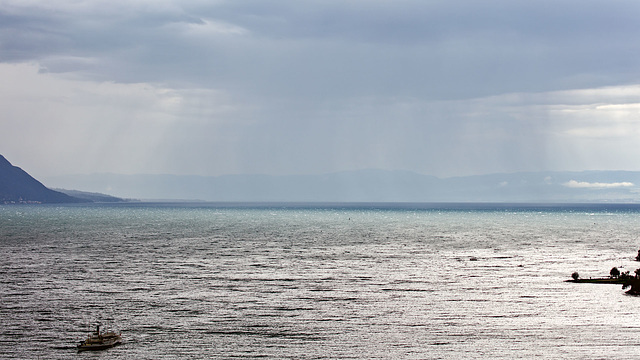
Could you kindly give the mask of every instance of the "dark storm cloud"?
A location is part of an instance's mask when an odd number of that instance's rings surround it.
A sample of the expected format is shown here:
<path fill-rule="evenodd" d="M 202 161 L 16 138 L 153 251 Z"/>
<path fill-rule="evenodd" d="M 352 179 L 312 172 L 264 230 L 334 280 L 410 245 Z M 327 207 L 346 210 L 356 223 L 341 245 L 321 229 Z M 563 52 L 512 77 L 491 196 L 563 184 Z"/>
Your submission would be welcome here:
<path fill-rule="evenodd" d="M 640 12 L 640 4 L 633 1 L 606 2 L 594 1 L 486 1 L 429 2 L 421 1 L 386 2 L 382 1 L 277 1 L 205 2 L 168 3 L 155 8 L 152 4 L 100 3 L 93 8 L 90 3 L 78 8 L 70 6 L 54 11 L 49 8 L 21 7 L 2 11 L 3 60 L 17 61 L 38 60 L 50 71 L 67 71 L 48 59 L 62 54 L 99 59 L 91 74 L 97 78 L 126 82 L 191 82 L 206 86 L 232 87 L 244 91 L 289 96 L 339 97 L 377 94 L 437 98 L 462 98 L 518 91 L 541 91 L 638 82 L 638 58 L 640 51 L 633 40 L 640 34 L 640 24 L 635 18 Z M 208 21 L 219 27 L 217 32 L 207 32 Z M 225 32 L 223 26 L 245 31 L 234 34 Z"/>
<path fill-rule="evenodd" d="M 249 78 L 265 78 L 267 83 L 279 85 L 278 77 L 286 77 L 288 84 L 313 94 L 334 91 L 346 96 L 365 92 L 396 95 L 456 98 L 517 91 L 541 91 L 610 85 L 638 81 L 638 64 L 633 60 L 638 54 L 638 48 L 630 40 L 630 34 L 638 34 L 640 29 L 634 16 L 640 12 L 640 6 L 634 2 L 556 1 L 525 2 L 503 1 L 475 2 L 282 2 L 275 6 L 261 2 L 230 2 L 215 8 L 221 13 L 216 17 L 215 11 L 205 12 L 210 16 L 248 29 L 255 39 L 268 43 L 254 56 L 256 72 Z M 269 61 L 261 62 L 260 55 Z"/>

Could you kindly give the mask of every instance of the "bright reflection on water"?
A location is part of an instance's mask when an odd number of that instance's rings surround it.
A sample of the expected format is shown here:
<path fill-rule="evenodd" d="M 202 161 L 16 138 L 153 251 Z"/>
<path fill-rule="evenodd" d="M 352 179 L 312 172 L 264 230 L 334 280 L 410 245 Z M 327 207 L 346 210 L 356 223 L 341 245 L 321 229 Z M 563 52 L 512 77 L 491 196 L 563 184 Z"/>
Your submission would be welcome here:
<path fill-rule="evenodd" d="M 640 336 L 640 298 L 625 295 L 620 286 L 564 283 L 575 270 L 584 277 L 607 275 L 612 266 L 633 272 L 640 264 L 633 260 L 639 244 L 640 214 L 637 208 L 607 209 L 516 209 L 500 207 L 492 209 L 384 209 L 349 207 L 321 208 L 267 208 L 121 205 L 117 206 L 0 206 L 0 358 L 93 358 L 101 356 L 117 359 L 183 358 L 368 359 L 527 358 L 637 358 Z M 124 345 L 96 354 L 75 352 L 75 346 L 98 320 L 123 332 Z"/>

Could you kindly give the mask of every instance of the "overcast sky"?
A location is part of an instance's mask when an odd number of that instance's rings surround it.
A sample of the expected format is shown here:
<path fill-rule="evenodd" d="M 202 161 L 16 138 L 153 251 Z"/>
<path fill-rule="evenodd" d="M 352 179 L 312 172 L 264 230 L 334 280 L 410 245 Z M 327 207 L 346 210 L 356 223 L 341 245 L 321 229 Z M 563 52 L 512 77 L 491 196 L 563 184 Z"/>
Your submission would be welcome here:
<path fill-rule="evenodd" d="M 442 177 L 503 172 L 550 170 L 640 170 L 640 0 L 516 1 L 338 0 L 305 1 L 297 0 L 183 0 L 114 0 L 100 1 L 0 0 L 0 154 L 37 177 L 67 174 L 122 173 L 221 175 L 226 174 L 314 174 L 361 169 L 408 170 Z"/>

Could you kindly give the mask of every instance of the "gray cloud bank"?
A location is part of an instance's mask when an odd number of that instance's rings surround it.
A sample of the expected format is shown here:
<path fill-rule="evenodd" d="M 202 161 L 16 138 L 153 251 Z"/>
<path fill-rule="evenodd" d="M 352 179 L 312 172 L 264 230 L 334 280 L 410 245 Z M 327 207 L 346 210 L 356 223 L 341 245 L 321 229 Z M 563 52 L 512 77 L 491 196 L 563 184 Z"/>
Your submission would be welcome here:
<path fill-rule="evenodd" d="M 640 4 L 636 1 L 480 1 L 211 1 L 94 1 L 90 2 L 0 1 L 0 76 L 11 81 L 0 85 L 0 103 L 8 112 L 0 127 L 1 133 L 28 134 L 5 142 L 2 153 L 40 174 L 50 175 L 79 172 L 162 173 L 213 175 L 241 173 L 304 174 L 369 168 L 402 169 L 442 176 L 509 171 L 605 169 L 638 169 L 639 146 L 640 52 L 636 39 L 640 37 Z"/>
<path fill-rule="evenodd" d="M 228 88 L 261 94 L 325 97 L 398 96 L 441 98 L 477 97 L 510 92 L 525 92 L 597 87 L 638 83 L 640 49 L 633 40 L 640 32 L 637 17 L 640 7 L 636 1 L 552 1 L 520 2 L 504 1 L 409 1 L 387 2 L 351 1 L 265 1 L 105 2 L 2 2 L 2 62 L 38 61 L 43 70 L 59 73 L 82 72 L 88 77 L 126 83 L 151 82 L 189 86 Z"/>
<path fill-rule="evenodd" d="M 574 180 L 571 180 L 563 184 L 563 185 L 570 188 L 587 188 L 598 189 L 615 188 L 632 187 L 635 185 L 631 182 L 615 182 L 611 183 L 591 182 L 578 181 Z"/>

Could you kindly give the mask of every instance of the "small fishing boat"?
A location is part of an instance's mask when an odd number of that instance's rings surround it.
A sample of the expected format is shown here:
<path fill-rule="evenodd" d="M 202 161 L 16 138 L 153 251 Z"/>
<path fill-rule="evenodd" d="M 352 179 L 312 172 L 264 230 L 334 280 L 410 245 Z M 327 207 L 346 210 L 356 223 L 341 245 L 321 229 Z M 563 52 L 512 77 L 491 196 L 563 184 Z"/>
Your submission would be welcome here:
<path fill-rule="evenodd" d="M 97 350 L 101 350 L 113 347 L 121 343 L 121 334 L 117 334 L 114 332 L 100 332 L 100 325 L 97 325 L 95 332 L 89 336 L 77 346 L 78 351 Z"/>

